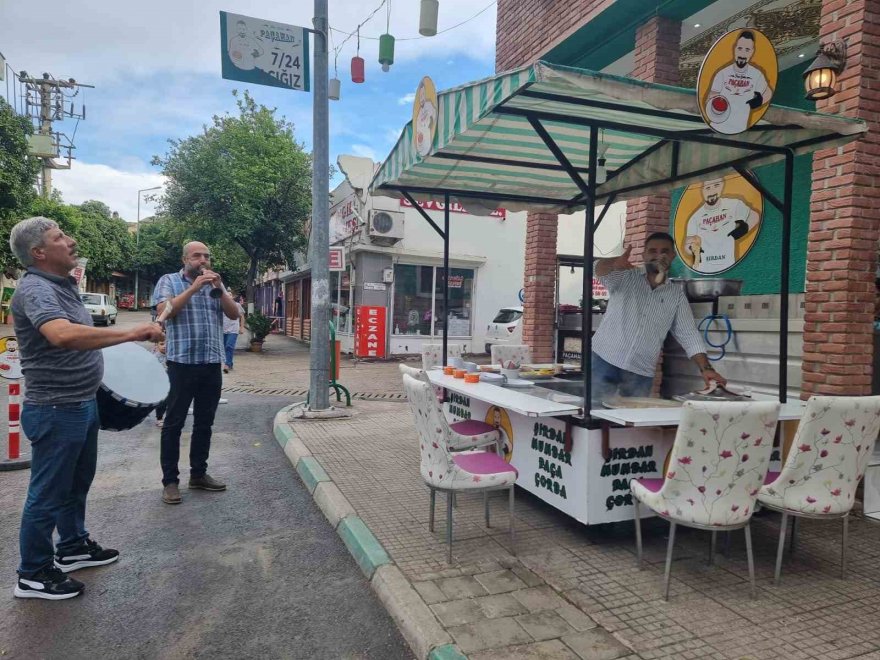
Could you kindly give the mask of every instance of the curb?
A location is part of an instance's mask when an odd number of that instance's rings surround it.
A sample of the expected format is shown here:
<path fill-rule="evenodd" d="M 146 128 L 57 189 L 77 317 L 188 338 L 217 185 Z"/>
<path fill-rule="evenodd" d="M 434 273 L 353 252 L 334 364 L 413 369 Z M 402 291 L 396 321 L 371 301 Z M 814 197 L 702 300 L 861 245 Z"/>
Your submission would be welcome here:
<path fill-rule="evenodd" d="M 329 522 L 343 541 L 379 599 L 395 622 L 402 635 L 417 657 L 426 660 L 468 660 L 453 643 L 452 638 L 440 624 L 434 614 L 391 559 L 384 548 L 319 462 L 297 435 L 287 417 L 294 404 L 281 409 L 274 418 L 273 435 Z"/>

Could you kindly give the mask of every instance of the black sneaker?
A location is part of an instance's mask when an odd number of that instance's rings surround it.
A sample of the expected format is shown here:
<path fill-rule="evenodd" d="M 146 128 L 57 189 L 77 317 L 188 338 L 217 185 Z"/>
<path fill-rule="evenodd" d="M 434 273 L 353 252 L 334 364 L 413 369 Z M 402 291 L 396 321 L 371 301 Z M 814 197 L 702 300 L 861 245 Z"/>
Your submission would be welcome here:
<path fill-rule="evenodd" d="M 98 543 L 88 538 L 79 548 L 65 555 L 55 554 L 55 567 L 66 573 L 85 568 L 109 564 L 117 561 L 119 554 L 118 550 L 108 549 L 103 549 Z"/>
<path fill-rule="evenodd" d="M 14 596 L 20 598 L 36 598 L 52 600 L 62 600 L 76 597 L 83 592 L 85 584 L 66 576 L 59 568 L 52 567 L 43 570 L 31 577 L 27 578 L 19 576 L 17 584 L 14 589 Z"/>

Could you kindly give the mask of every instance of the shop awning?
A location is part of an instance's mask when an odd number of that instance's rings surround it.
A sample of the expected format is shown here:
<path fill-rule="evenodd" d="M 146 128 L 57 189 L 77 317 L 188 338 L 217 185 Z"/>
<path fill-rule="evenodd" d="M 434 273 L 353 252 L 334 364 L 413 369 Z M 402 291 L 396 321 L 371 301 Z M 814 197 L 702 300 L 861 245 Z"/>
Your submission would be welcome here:
<path fill-rule="evenodd" d="M 698 111 L 695 91 L 540 62 L 533 65 L 439 93 L 437 128 L 433 149 L 422 159 L 413 148 L 412 121 L 406 125 L 397 143 L 372 180 L 373 194 L 443 200 L 444 192 L 460 200 L 485 200 L 489 208 L 501 204 L 512 210 L 539 210 L 567 213 L 586 206 L 591 134 L 596 136 L 598 153 L 605 150 L 607 180 L 595 187 L 595 202 L 613 197 L 616 201 L 668 190 L 729 171 L 733 167 L 754 167 L 782 160 L 789 149 L 796 155 L 849 142 L 868 129 L 864 121 L 771 105 L 761 121 L 747 132 L 732 136 L 719 135 L 707 127 Z"/>

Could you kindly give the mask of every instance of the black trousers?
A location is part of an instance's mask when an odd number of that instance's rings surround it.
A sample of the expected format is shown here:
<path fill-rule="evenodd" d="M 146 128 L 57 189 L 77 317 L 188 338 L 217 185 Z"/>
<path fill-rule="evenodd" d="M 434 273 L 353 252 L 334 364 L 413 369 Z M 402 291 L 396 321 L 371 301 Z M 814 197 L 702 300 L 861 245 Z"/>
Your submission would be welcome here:
<path fill-rule="evenodd" d="M 188 409 L 192 404 L 194 417 L 190 446 L 190 473 L 192 477 L 200 477 L 206 474 L 212 431 L 212 427 L 222 387 L 221 363 L 207 364 L 184 364 L 168 361 L 167 365 L 170 387 L 167 403 L 167 411 L 161 433 L 160 461 L 163 473 L 162 486 L 179 482 L 179 472 L 178 468 L 181 432 L 186 420 Z"/>

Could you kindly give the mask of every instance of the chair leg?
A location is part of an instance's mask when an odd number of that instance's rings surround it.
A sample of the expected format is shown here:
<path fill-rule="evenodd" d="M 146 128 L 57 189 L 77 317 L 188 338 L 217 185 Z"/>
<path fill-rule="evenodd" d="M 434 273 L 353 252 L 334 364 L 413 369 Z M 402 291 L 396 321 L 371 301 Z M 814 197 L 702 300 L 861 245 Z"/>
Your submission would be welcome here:
<path fill-rule="evenodd" d="M 725 532 L 725 545 L 724 554 L 725 558 L 730 558 L 731 546 L 732 536 L 731 532 L 727 531 L 729 532 Z"/>
<path fill-rule="evenodd" d="M 452 531 L 453 511 L 453 493 L 449 491 L 447 498 L 447 560 L 448 565 L 452 563 L 452 545 L 453 535 Z"/>
<path fill-rule="evenodd" d="M 783 511 L 780 526 L 780 532 L 776 562 L 774 582 L 777 587 L 780 584 L 781 568 L 783 554 L 787 528 L 788 514 Z"/>
<path fill-rule="evenodd" d="M 642 538 L 640 524 L 640 503 L 637 498 L 633 498 L 635 507 L 635 511 L 634 522 L 636 538 L 637 562 L 637 569 L 641 571 L 642 565 Z"/>
<path fill-rule="evenodd" d="M 490 521 L 490 515 L 488 495 L 488 491 L 484 491 L 483 496 L 484 506 L 485 524 L 486 528 L 491 528 Z"/>
<path fill-rule="evenodd" d="M 847 555 L 848 547 L 848 514 L 842 518 L 842 541 L 841 564 L 841 578 L 845 580 L 846 574 Z"/>
<path fill-rule="evenodd" d="M 716 553 L 717 539 L 717 532 L 712 530 L 711 534 L 710 545 L 710 549 L 708 563 L 710 566 L 714 564 L 714 557 Z"/>
<path fill-rule="evenodd" d="M 512 484 L 509 491 L 509 528 L 511 549 L 511 553 L 516 557 L 515 534 L 515 523 L 514 500 L 515 497 L 514 492 L 514 485 Z"/>
<path fill-rule="evenodd" d="M 666 560 L 664 582 L 664 600 L 668 601 L 671 569 L 673 554 L 675 534 L 676 527 L 676 523 L 672 522 L 670 524 L 669 536 Z"/>
<path fill-rule="evenodd" d="M 798 518 L 793 515 L 791 523 L 791 536 L 789 550 L 789 554 L 793 556 L 795 551 L 797 536 L 798 522 Z"/>
<path fill-rule="evenodd" d="M 756 599 L 756 588 L 754 562 L 751 536 L 749 523 L 744 528 L 746 548 L 750 585 L 750 594 L 752 599 Z"/>
<path fill-rule="evenodd" d="M 436 491 L 434 488 L 430 488 L 430 495 L 429 518 L 429 531 L 432 532 L 434 531 L 434 517 L 435 511 Z"/>

